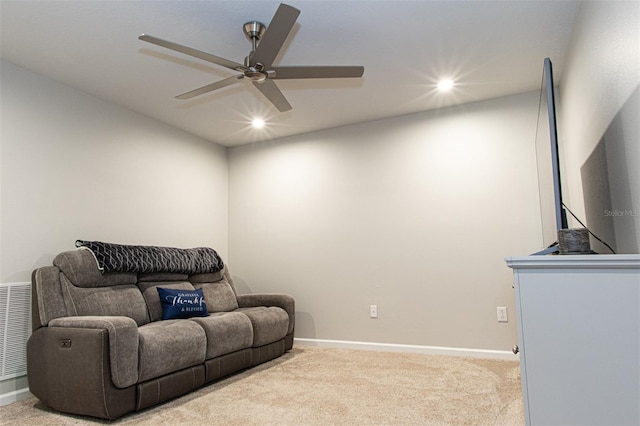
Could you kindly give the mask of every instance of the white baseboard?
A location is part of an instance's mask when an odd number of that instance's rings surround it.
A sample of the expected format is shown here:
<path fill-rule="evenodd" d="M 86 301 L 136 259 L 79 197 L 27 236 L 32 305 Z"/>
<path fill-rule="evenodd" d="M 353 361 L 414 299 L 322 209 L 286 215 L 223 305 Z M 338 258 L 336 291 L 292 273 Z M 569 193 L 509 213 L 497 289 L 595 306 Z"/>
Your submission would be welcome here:
<path fill-rule="evenodd" d="M 28 387 L 23 389 L 21 389 L 3 394 L 0 395 L 0 406 L 4 406 L 22 400 L 27 399 L 33 396 L 30 392 Z"/>
<path fill-rule="evenodd" d="M 367 342 L 301 338 L 295 338 L 294 342 L 302 346 L 311 346 L 335 348 L 368 350 L 391 352 L 419 353 L 433 355 L 444 355 L 491 359 L 497 359 L 515 361 L 519 361 L 519 356 L 508 351 L 461 348 L 429 346 Z"/>

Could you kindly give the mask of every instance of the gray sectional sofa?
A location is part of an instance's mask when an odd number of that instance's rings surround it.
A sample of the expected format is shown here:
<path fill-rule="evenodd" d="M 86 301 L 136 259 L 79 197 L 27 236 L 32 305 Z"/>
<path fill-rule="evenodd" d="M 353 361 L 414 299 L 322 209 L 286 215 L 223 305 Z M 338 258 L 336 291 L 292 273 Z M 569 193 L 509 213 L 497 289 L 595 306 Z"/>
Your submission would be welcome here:
<path fill-rule="evenodd" d="M 74 251 L 64 252 L 55 257 L 53 266 L 38 268 L 32 273 L 33 295 L 33 332 L 27 343 L 27 366 L 30 391 L 46 405 L 58 411 L 109 419 L 115 419 L 129 412 L 141 410 L 186 393 L 222 377 L 281 356 L 292 347 L 295 318 L 294 298 L 283 294 L 237 294 L 227 266 L 215 272 L 190 274 L 171 272 L 101 272 L 95 254 L 84 247 Z M 158 288 L 203 294 L 206 308 L 202 316 L 162 320 L 166 311 L 160 299 Z"/>

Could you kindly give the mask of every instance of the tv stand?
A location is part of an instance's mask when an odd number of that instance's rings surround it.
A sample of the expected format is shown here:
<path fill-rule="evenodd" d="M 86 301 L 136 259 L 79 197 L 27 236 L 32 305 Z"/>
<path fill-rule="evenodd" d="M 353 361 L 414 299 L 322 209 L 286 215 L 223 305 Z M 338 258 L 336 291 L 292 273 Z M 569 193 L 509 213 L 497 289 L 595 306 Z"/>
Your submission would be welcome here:
<path fill-rule="evenodd" d="M 640 275 L 640 254 L 626 254 L 622 255 L 572 255 L 507 257 L 506 264 L 513 269 L 523 397 L 526 424 L 596 424 L 607 425 L 640 424 Z"/>

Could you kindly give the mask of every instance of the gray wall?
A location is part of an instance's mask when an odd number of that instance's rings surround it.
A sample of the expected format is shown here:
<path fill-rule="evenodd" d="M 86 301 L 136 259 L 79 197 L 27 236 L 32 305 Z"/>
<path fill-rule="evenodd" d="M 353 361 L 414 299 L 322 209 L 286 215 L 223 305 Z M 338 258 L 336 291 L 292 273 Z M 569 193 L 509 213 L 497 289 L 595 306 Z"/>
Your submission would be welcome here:
<path fill-rule="evenodd" d="M 101 240 L 131 244 L 164 245 L 182 247 L 209 245 L 227 255 L 227 162 L 224 148 L 146 117 L 121 108 L 3 61 L 1 71 L 2 126 L 0 135 L 1 187 L 0 283 L 29 281 L 31 271 L 38 266 L 48 265 L 57 253 L 74 248 L 75 239 Z"/>
<path fill-rule="evenodd" d="M 504 256 L 529 254 L 541 248 L 541 241 L 534 148 L 538 93 L 531 93 L 431 112 L 394 118 L 229 149 L 230 189 L 229 209 L 230 261 L 237 284 L 246 291 L 280 291 L 294 294 L 297 305 L 296 337 L 497 350 L 509 350 L 516 340 L 511 271 L 504 265 Z M 507 306 L 513 316 L 508 324 L 496 322 L 496 306 Z M 369 319 L 369 304 L 378 304 L 379 319 Z"/>
<path fill-rule="evenodd" d="M 96 98 L 2 61 L 1 66 L 0 195 L 0 284 L 30 281 L 31 271 L 39 266 L 50 265 L 53 257 L 61 251 L 74 249 L 74 239 L 92 239 L 132 244 L 146 244 L 185 247 L 208 245 L 216 248 L 226 259 L 228 238 L 227 229 L 227 163 L 225 150 L 214 144 Z M 0 397 L 27 386 L 24 377 L 0 382 Z"/>

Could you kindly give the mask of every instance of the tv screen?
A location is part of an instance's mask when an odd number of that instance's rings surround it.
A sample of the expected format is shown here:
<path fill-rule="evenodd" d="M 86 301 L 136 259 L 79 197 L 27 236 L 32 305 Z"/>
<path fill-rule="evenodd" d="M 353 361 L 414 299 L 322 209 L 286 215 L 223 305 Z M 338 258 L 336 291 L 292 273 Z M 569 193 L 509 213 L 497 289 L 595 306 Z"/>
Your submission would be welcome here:
<path fill-rule="evenodd" d="M 545 57 L 541 85 L 537 127 L 535 144 L 538 180 L 543 251 L 535 254 L 545 254 L 557 251 L 555 248 L 557 244 L 557 230 L 568 228 L 567 221 L 562 199 L 559 152 L 558 148 L 554 81 L 551 60 Z M 551 248 L 548 252 L 546 248 Z"/>

